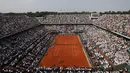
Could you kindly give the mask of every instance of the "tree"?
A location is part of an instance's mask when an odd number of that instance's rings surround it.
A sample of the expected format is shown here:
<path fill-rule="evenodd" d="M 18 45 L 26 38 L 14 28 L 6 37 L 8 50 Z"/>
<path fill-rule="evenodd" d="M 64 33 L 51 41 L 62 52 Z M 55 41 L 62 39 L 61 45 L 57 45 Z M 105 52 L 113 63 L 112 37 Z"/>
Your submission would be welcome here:
<path fill-rule="evenodd" d="M 118 14 L 122 14 L 122 12 L 120 11 L 115 12 Z"/>
<path fill-rule="evenodd" d="M 117 12 L 113 11 L 110 13 L 114 14 Z"/>

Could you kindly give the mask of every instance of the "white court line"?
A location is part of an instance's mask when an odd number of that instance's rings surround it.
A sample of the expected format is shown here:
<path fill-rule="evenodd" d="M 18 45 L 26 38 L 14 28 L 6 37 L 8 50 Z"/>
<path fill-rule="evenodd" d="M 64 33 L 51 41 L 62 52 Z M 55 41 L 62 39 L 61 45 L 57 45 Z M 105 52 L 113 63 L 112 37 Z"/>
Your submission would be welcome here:
<path fill-rule="evenodd" d="M 58 48 L 56 48 L 54 52 L 54 56 L 56 56 Z"/>
<path fill-rule="evenodd" d="M 67 48 L 66 43 L 65 41 L 65 56 L 67 56 L 67 52 L 66 54 L 67 51 Z"/>
<path fill-rule="evenodd" d="M 73 45 L 72 46 L 72 56 L 74 56 Z"/>
<path fill-rule="evenodd" d="M 56 55 L 57 56 L 58 56 L 59 48 L 57 48 Z"/>
<path fill-rule="evenodd" d="M 78 56 L 76 54 L 75 44 L 73 47 L 74 52 L 74 56 Z"/>
<path fill-rule="evenodd" d="M 78 56 L 77 49 L 76 47 L 75 50 L 75 56 Z"/>
<path fill-rule="evenodd" d="M 88 56 L 87 56 L 83 46 L 79 37 L 78 35 L 78 38 L 82 47 L 84 54 L 88 62 L 90 67 L 92 67 L 89 60 L 88 61 Z"/>

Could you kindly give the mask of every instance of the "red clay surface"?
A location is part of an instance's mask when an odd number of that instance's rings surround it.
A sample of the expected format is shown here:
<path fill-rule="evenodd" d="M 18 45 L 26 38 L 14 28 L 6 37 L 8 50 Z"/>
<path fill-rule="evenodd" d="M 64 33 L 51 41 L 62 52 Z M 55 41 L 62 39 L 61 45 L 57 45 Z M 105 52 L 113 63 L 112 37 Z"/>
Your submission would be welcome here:
<path fill-rule="evenodd" d="M 41 61 L 40 64 L 41 67 L 46 66 L 46 67 L 50 67 L 55 65 L 58 66 L 64 66 L 73 67 L 74 65 L 78 67 L 89 67 L 87 68 L 91 67 L 88 60 L 86 55 L 85 54 L 83 50 L 83 48 L 81 44 L 77 35 L 70 35 L 72 36 L 68 35 L 70 36 L 66 35 L 68 36 L 64 35 L 66 36 L 61 35 L 57 35 L 59 36 L 56 36 L 55 41 L 55 45 L 51 46 L 50 47 L 45 55 Z"/>

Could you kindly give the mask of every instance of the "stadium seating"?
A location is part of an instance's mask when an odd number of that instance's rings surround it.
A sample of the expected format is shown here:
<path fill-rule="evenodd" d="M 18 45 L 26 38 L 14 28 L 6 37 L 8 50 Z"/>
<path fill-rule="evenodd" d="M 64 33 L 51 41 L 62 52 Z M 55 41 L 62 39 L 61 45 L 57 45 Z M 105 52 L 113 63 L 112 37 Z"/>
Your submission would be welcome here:
<path fill-rule="evenodd" d="M 126 36 L 130 37 L 130 32 L 129 28 L 130 24 L 130 15 L 128 14 L 105 14 L 101 16 L 99 18 L 93 22 L 93 24 L 98 25 L 105 28 L 110 30 L 113 31 L 117 32 Z"/>
<path fill-rule="evenodd" d="M 4 37 L 6 37 L 13 34 L 23 31 L 36 26 L 39 25 L 40 25 L 36 19 L 32 17 L 30 17 L 23 15 L 18 15 L 20 16 L 16 15 L 12 16 L 13 15 L 6 15 L 4 16 L 0 16 L 0 39 Z"/>
<path fill-rule="evenodd" d="M 85 49 L 89 48 L 87 49 L 91 51 L 90 55 L 96 60 L 93 60 L 98 62 L 96 62 L 98 66 L 100 63 L 100 65 L 103 64 L 104 66 L 104 68 L 108 68 L 109 67 L 109 63 L 105 60 L 104 61 L 104 57 L 102 57 L 101 53 L 97 51 L 97 47 L 100 51 L 101 49 L 101 52 L 105 54 L 105 56 L 109 57 L 110 62 L 114 65 L 116 66 L 117 65 L 125 63 L 129 60 L 129 55 L 127 51 L 127 48 L 128 50 L 130 43 L 129 45 L 129 41 L 115 35 L 98 28 L 93 26 L 88 26 L 86 27 L 87 31 L 88 32 L 80 34 L 82 37 L 82 39 L 87 41 L 86 47 L 88 47 Z M 100 60 L 101 57 L 101 62 Z M 99 61 L 99 64 L 98 63 Z"/>
<path fill-rule="evenodd" d="M 51 41 L 54 37 L 54 35 L 52 34 L 47 34 L 47 33 L 43 28 L 43 26 L 38 26 L 38 27 L 30 29 L 26 31 L 22 32 L 19 33 L 8 37 L 0 40 L 0 53 L 1 51 L 0 56 L 1 60 L 0 65 L 1 67 L 0 68 L 4 68 L 3 69 L 8 67 L 25 68 L 23 69 L 35 67 L 34 65 L 36 65 L 37 66 L 39 62 L 40 59 L 46 50 L 50 43 L 49 40 Z"/>
<path fill-rule="evenodd" d="M 59 14 L 55 15 L 48 15 L 45 17 L 41 17 L 39 18 L 40 17 L 37 18 L 41 24 L 92 24 L 92 22 L 89 17 L 89 14 Z"/>
<path fill-rule="evenodd" d="M 55 15 L 48 15 L 45 17 L 38 17 L 34 18 L 23 15 L 19 16 L 20 15 L 10 16 L 12 15 L 6 16 L 1 16 L 0 19 L 0 68 L 0 72 L 4 73 L 5 72 L 20 73 L 18 72 L 29 73 L 34 73 L 32 72 L 39 73 L 62 72 L 71 73 L 75 73 L 73 72 L 80 73 L 90 73 L 93 71 L 97 71 L 102 69 L 101 67 L 105 68 L 102 70 L 113 70 L 114 67 L 125 63 L 129 63 L 130 57 L 127 51 L 129 49 L 130 45 L 130 41 L 119 36 L 111 33 L 108 31 L 99 28 L 95 26 L 94 25 L 97 25 L 107 29 L 111 31 L 114 31 L 122 34 L 126 36 L 130 36 L 129 33 L 129 29 L 130 15 L 104 15 L 100 16 L 97 20 L 93 21 L 93 25 L 90 25 L 87 24 L 92 24 L 92 22 L 89 18 L 89 14 L 57 14 Z M 88 55 L 90 61 L 93 66 L 92 68 L 80 67 L 75 67 L 77 66 L 71 67 L 58 67 L 54 66 L 50 67 L 39 67 L 39 63 L 44 56 L 53 39 L 54 39 L 57 34 L 53 32 L 56 32 L 60 34 L 78 34 L 80 38 L 85 50 Z M 116 72 L 119 73 L 119 71 Z"/>

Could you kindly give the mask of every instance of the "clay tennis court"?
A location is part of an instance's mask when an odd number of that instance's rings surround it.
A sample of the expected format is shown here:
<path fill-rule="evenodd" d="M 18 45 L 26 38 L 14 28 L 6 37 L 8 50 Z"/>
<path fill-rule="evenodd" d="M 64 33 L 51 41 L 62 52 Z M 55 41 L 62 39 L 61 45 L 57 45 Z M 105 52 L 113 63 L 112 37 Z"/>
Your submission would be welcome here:
<path fill-rule="evenodd" d="M 88 59 L 84 51 L 79 39 L 77 35 L 64 35 L 66 36 L 62 35 L 58 35 L 58 37 L 57 35 L 53 43 L 55 45 L 50 46 L 50 47 L 46 53 L 44 57 L 43 55 L 42 61 L 41 59 L 40 66 L 44 67 L 42 66 L 50 67 L 55 65 L 58 66 L 64 66 L 73 67 L 74 65 L 78 67 L 86 67 L 90 68 L 91 66 L 89 63 Z"/>

